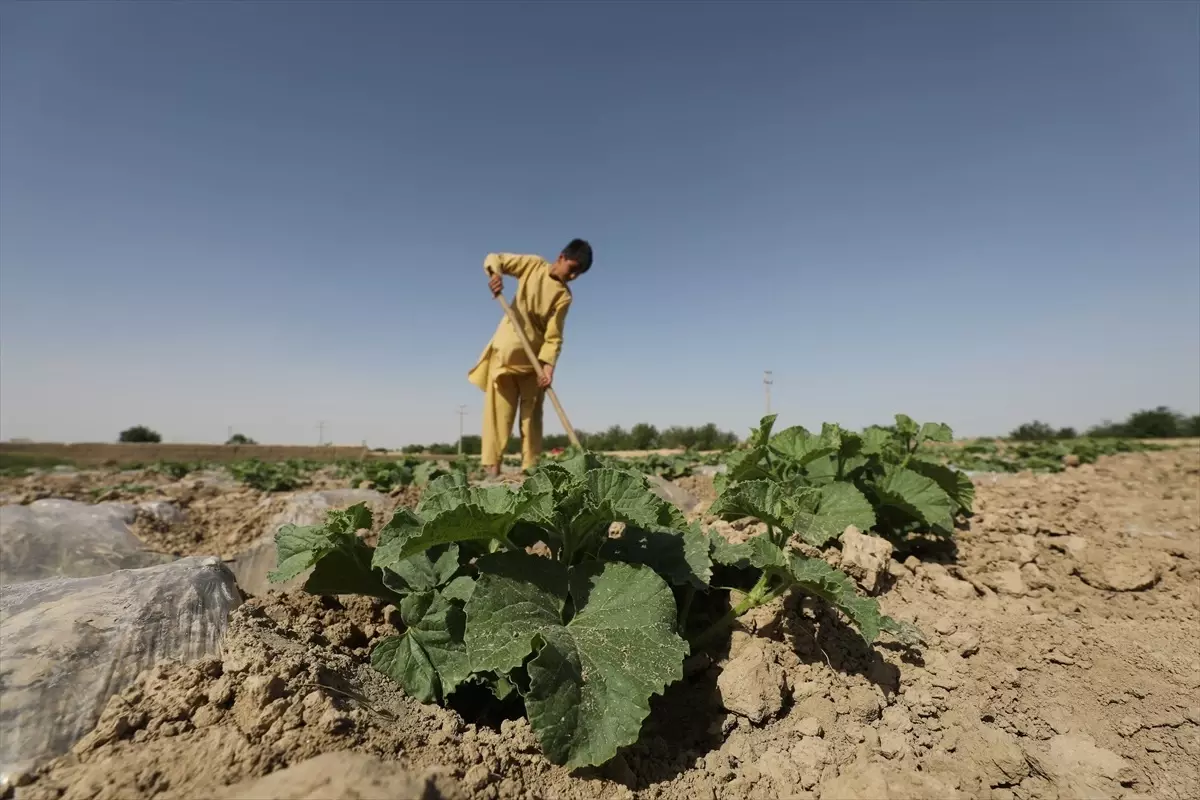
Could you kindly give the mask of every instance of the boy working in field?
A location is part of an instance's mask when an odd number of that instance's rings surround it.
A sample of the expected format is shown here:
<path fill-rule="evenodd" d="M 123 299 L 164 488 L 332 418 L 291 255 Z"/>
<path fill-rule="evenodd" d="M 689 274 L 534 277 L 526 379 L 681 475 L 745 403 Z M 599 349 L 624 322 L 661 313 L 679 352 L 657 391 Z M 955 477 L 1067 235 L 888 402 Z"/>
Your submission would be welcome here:
<path fill-rule="evenodd" d="M 499 475 L 502 457 L 519 410 L 523 468 L 535 466 L 542 447 L 542 402 L 545 390 L 553 380 L 554 368 L 561 350 L 563 327 L 572 297 L 567 285 L 590 268 L 593 258 L 592 248 L 585 240 L 573 239 L 563 250 L 553 265 L 537 255 L 489 254 L 483 264 L 493 296 L 503 293 L 502 275 L 511 275 L 519 281 L 512 307 L 541 364 L 543 375 L 540 381 L 507 315 L 503 318 L 477 364 L 468 375 L 470 381 L 485 392 L 482 441 L 482 464 L 491 476 Z"/>

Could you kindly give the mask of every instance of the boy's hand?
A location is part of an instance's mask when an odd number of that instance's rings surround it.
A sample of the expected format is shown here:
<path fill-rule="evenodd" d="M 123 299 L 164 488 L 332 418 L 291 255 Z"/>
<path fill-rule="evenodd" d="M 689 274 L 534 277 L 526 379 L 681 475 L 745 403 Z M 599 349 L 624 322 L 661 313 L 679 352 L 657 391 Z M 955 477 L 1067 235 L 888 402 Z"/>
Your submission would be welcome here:
<path fill-rule="evenodd" d="M 501 275 L 497 274 L 491 274 L 489 278 L 488 284 L 493 296 L 501 295 L 503 291 L 503 283 Z"/>
<path fill-rule="evenodd" d="M 541 367 L 542 373 L 538 381 L 538 386 L 544 389 L 550 387 L 553 379 L 554 367 L 551 365 L 542 363 Z"/>

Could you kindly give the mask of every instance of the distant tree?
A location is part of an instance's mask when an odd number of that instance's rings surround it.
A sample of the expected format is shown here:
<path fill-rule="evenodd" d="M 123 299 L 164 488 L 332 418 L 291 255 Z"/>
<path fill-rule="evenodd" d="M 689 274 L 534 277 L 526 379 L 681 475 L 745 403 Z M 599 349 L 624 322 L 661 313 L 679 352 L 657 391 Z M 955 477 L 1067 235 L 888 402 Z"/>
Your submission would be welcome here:
<path fill-rule="evenodd" d="M 633 426 L 629 433 L 629 441 L 630 449 L 637 450 L 648 450 L 658 447 L 659 431 L 654 425 L 646 423 L 638 423 Z"/>
<path fill-rule="evenodd" d="M 467 455 L 479 455 L 482 451 L 482 438 L 478 435 L 464 435 L 462 439 L 463 449 L 463 453 Z"/>
<path fill-rule="evenodd" d="M 1171 438 L 1180 436 L 1184 421 L 1181 415 L 1164 406 L 1160 406 L 1152 410 L 1144 410 L 1133 413 L 1125 424 L 1128 436 L 1136 438 Z"/>
<path fill-rule="evenodd" d="M 426 448 L 426 452 L 437 455 L 453 455 L 457 453 L 457 443 L 453 444 L 445 443 L 435 443 L 430 445 Z"/>
<path fill-rule="evenodd" d="M 119 434 L 119 442 L 126 443 L 160 443 L 162 439 L 161 435 L 146 426 L 140 425 L 126 429 Z"/>
<path fill-rule="evenodd" d="M 426 452 L 426 446 L 422 444 L 410 444 L 402 447 L 400 451 L 404 454 L 414 454 Z"/>
<path fill-rule="evenodd" d="M 1049 425 L 1043 422 L 1036 420 L 1032 422 L 1023 424 L 1011 432 L 1007 438 L 1018 441 L 1033 441 L 1050 440 L 1056 438 L 1056 431 Z"/>
<path fill-rule="evenodd" d="M 241 433 L 235 433 L 226 441 L 225 445 L 255 445 L 258 443 L 253 439 Z"/>
<path fill-rule="evenodd" d="M 1065 427 L 1058 430 L 1055 435 L 1055 439 L 1072 439 L 1077 438 L 1077 430 L 1071 427 Z"/>
<path fill-rule="evenodd" d="M 1086 431 L 1086 436 L 1093 438 L 1120 438 L 1127 435 L 1125 427 L 1123 423 L 1115 423 L 1110 420 L 1105 420 L 1098 425 L 1093 426 Z"/>
<path fill-rule="evenodd" d="M 1187 417 L 1163 405 L 1153 409 L 1140 410 L 1134 413 L 1123 423 L 1116 423 L 1106 420 L 1102 423 L 1089 429 L 1087 435 L 1091 437 L 1104 438 L 1124 437 L 1141 439 L 1154 438 L 1172 438 L 1186 436 L 1200 435 L 1191 431 L 1200 431 L 1200 417 Z"/>
<path fill-rule="evenodd" d="M 569 447 L 570 443 L 567 436 L 564 432 L 563 434 L 548 434 L 543 436 L 543 448 L 546 450 L 561 449 L 565 449 Z M 583 442 L 587 441 L 587 434 L 582 431 L 575 431 Z"/>

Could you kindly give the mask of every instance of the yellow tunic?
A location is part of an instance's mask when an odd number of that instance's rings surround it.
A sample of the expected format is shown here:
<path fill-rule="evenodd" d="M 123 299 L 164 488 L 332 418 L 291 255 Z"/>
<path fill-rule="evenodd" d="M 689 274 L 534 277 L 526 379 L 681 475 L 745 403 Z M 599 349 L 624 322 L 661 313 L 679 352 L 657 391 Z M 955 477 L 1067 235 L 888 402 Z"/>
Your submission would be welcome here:
<path fill-rule="evenodd" d="M 542 399 L 544 392 L 537 385 L 535 372 L 508 317 L 504 316 L 468 379 L 485 392 L 481 462 L 486 466 L 499 465 L 519 409 L 523 466 L 528 469 L 536 464 L 542 446 Z M 518 287 L 512 305 L 540 362 L 554 366 L 561 351 L 563 326 L 571 300 L 569 288 L 549 275 L 550 264 L 536 255 L 491 254 L 485 259 L 484 268 L 518 278 Z"/>
<path fill-rule="evenodd" d="M 561 351 L 564 323 L 572 298 L 567 286 L 549 275 L 550 264 L 539 256 L 492 253 L 484 261 L 485 272 L 490 268 L 518 279 L 518 286 L 512 307 L 522 322 L 522 327 L 540 361 L 554 366 Z M 469 381 L 485 392 L 498 374 L 535 372 L 508 317 L 504 315 L 477 364 L 468 374 Z"/>

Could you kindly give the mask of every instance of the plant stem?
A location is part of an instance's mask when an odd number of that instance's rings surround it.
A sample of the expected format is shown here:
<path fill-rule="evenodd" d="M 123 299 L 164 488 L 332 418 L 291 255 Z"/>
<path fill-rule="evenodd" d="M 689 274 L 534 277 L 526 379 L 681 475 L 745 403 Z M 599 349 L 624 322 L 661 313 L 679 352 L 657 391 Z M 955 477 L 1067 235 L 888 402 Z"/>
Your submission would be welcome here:
<path fill-rule="evenodd" d="M 680 635 L 684 635 L 686 630 L 686 624 L 695 593 L 695 588 L 689 585 L 685 590 L 683 599 L 678 613 L 677 626 L 677 630 Z"/>
<path fill-rule="evenodd" d="M 715 622 L 707 629 L 689 641 L 693 652 L 730 626 L 736 619 L 746 612 L 775 598 L 781 591 L 777 590 L 773 592 L 768 589 L 771 576 L 770 572 L 764 572 L 753 588 L 745 595 L 741 601 Z M 787 586 L 785 582 L 783 589 Z"/>

